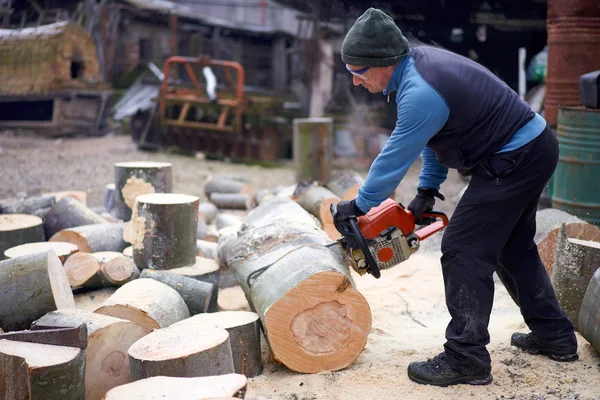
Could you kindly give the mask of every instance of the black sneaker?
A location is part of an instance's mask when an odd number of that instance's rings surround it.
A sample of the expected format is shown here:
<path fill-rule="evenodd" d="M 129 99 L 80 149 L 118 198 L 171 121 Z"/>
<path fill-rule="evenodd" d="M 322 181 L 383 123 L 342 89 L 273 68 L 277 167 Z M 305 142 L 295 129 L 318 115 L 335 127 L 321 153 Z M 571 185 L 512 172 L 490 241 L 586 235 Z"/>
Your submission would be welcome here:
<path fill-rule="evenodd" d="M 408 375 L 411 380 L 417 383 L 439 386 L 448 386 L 458 384 L 485 385 L 490 383 L 493 378 L 491 374 L 491 367 L 475 367 L 472 371 L 466 372 L 461 371 L 457 363 L 449 356 L 444 351 L 437 356 L 424 362 L 413 362 L 408 365 Z"/>
<path fill-rule="evenodd" d="M 511 337 L 511 345 L 515 346 L 531 354 L 540 354 L 545 355 L 554 360 L 566 362 L 579 360 L 578 359 L 576 339 L 575 340 L 575 344 L 558 344 L 544 343 L 533 333 L 526 334 L 516 332 Z"/>

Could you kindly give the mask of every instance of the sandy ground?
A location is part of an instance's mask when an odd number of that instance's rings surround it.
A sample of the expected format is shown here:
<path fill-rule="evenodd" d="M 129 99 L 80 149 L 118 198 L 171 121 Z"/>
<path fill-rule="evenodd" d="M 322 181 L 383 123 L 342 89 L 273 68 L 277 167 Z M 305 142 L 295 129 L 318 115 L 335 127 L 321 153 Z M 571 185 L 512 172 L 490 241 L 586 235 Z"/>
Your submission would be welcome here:
<path fill-rule="evenodd" d="M 365 349 L 351 366 L 342 371 L 306 375 L 292 372 L 283 366 L 269 363 L 266 350 L 264 354 L 265 370 L 263 375 L 251 379 L 246 399 L 254 400 L 278 399 L 285 400 L 408 399 L 516 399 L 520 400 L 561 399 L 600 399 L 600 358 L 585 340 L 578 335 L 580 361 L 560 364 L 545 357 L 525 354 L 509 346 L 510 334 L 515 331 L 527 331 L 518 310 L 501 284 L 496 284 L 495 302 L 490 325 L 491 341 L 489 347 L 493 362 L 494 383 L 483 387 L 460 385 L 448 388 L 439 388 L 414 384 L 407 378 L 406 369 L 411 361 L 426 359 L 440 353 L 444 340 L 444 330 L 450 319 L 445 304 L 439 257 L 440 234 L 423 243 L 423 248 L 408 261 L 383 273 L 379 281 L 369 276 L 355 278 L 357 287 L 369 302 L 373 316 L 373 326 Z M 88 206 L 100 206 L 104 186 L 113 181 L 113 166 L 115 162 L 149 160 L 173 163 L 174 188 L 176 192 L 202 196 L 202 182 L 207 175 L 217 173 L 247 176 L 256 189 L 294 184 L 294 172 L 289 164 L 271 168 L 202 160 L 173 154 L 139 152 L 127 137 L 111 137 L 80 139 L 42 139 L 0 133 L 0 200 L 39 194 L 47 191 L 70 190 L 85 190 L 88 194 Z M 441 189 L 447 197 L 447 202 L 438 202 L 441 210 L 451 214 L 457 194 L 465 184 L 454 172 Z M 397 200 L 407 204 L 415 193 L 419 164 L 411 170 L 396 192 Z M 221 291 L 222 303 L 232 308 L 248 307 L 238 287 Z M 87 302 L 82 308 L 93 307 L 92 303 Z"/>

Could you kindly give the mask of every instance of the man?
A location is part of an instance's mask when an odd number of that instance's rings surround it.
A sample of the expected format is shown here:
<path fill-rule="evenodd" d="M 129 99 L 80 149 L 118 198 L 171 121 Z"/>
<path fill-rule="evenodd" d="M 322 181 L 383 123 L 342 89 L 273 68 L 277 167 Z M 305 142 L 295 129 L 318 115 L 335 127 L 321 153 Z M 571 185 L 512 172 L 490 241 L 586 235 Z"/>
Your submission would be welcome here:
<path fill-rule="evenodd" d="M 426 361 L 410 363 L 407 374 L 414 382 L 443 386 L 461 383 L 481 385 L 491 383 L 491 361 L 486 346 L 489 342 L 488 326 L 494 294 L 493 272 L 497 273 L 516 303 L 532 333 L 514 333 L 510 343 L 528 352 L 542 354 L 559 361 L 577 360 L 577 343 L 572 324 L 560 308 L 534 242 L 536 208 L 542 189 L 551 176 L 558 161 L 558 143 L 543 118 L 535 113 L 505 84 L 482 66 L 466 58 L 441 49 L 426 46 L 409 48 L 407 41 L 392 19 L 380 10 L 370 8 L 358 19 L 344 39 L 341 55 L 356 85 L 362 85 L 372 93 L 381 92 L 386 95 L 396 92 L 397 122 L 391 137 L 372 165 L 365 181 L 354 200 L 339 202 L 337 223 L 362 215 L 389 197 L 420 153 L 423 161 L 417 194 L 408 207 L 420 224 L 423 213 L 432 210 L 436 197 L 444 200 L 438 189 L 447 176 L 448 168 L 455 168 L 465 175 L 472 175 L 471 182 L 456 209 L 443 237 L 441 259 L 447 306 L 451 317 L 442 354 Z"/>

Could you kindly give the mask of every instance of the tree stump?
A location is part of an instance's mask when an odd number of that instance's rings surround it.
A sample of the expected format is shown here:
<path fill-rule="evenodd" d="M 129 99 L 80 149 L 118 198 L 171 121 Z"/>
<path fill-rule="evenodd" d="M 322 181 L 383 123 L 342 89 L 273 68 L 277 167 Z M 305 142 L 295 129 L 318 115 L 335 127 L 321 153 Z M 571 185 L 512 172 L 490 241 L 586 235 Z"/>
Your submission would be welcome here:
<path fill-rule="evenodd" d="M 140 326 L 132 322 L 83 310 L 73 309 L 66 309 L 51 312 L 34 322 L 33 327 L 39 326 L 52 327 L 78 326 L 85 323 L 88 330 L 88 346 L 86 350 L 85 395 L 86 400 L 100 400 L 108 390 L 131 381 L 130 367 L 127 352 L 130 346 L 148 334 L 151 330 Z"/>
<path fill-rule="evenodd" d="M 545 209 L 537 212 L 536 217 L 536 234 L 534 239 L 537 246 L 540 257 L 550 277 L 551 276 L 554 263 L 554 258 L 559 228 L 565 222 L 567 237 L 570 238 L 600 242 L 600 228 L 599 228 L 563 211 L 556 209 Z"/>
<path fill-rule="evenodd" d="M 201 330 L 194 329 L 185 325 L 156 330 L 132 345 L 128 351 L 132 379 L 137 380 L 157 376 L 192 377 L 212 376 L 233 373 L 234 369 L 229 335 L 225 329 L 208 326 Z"/>
<path fill-rule="evenodd" d="M 23 214 L 9 214 L 5 215 L 0 215 L 0 260 L 4 258 L 4 253 L 7 249 L 27 243 L 44 241 L 43 222 L 41 218 L 36 216 Z"/>
<path fill-rule="evenodd" d="M 116 286 L 115 287 L 121 286 L 130 281 L 139 277 L 140 272 L 131 259 L 118 252 L 98 252 L 96 253 L 78 253 L 69 258 L 64 264 L 64 268 L 72 288 L 83 287 L 93 289 Z"/>
<path fill-rule="evenodd" d="M 172 377 L 161 376 L 148 378 L 124 385 L 114 389 L 108 392 L 104 400 L 113 400 L 134 399 L 139 400 L 168 399 L 190 400 L 211 399 L 215 400 L 240 399 L 244 399 L 247 386 L 247 378 L 239 374 L 227 374 L 224 375 L 194 378 Z"/>
<path fill-rule="evenodd" d="M 142 195 L 153 193 L 168 193 L 172 192 L 172 166 L 170 163 L 158 162 L 123 162 L 114 164 L 115 182 L 114 211 L 115 216 L 124 221 L 130 221 L 136 197 Z"/>
<path fill-rule="evenodd" d="M 326 187 L 337 196 L 343 200 L 351 200 L 356 198 L 359 189 L 365 181 L 359 174 L 354 171 L 346 170 L 335 174 L 330 177 L 325 184 Z"/>
<path fill-rule="evenodd" d="M 34 197 L 29 197 L 18 201 L 3 205 L 0 208 L 3 214 L 32 214 L 38 210 L 52 207 L 56 202 L 55 196 L 36 196 Z"/>
<path fill-rule="evenodd" d="M 61 230 L 85 225 L 98 224 L 107 224 L 108 222 L 100 215 L 94 212 L 78 201 L 68 196 L 63 198 L 55 204 L 47 214 L 44 223 L 44 229 L 46 237 L 50 238 L 56 233 Z"/>
<path fill-rule="evenodd" d="M 85 353 L 80 348 L 4 340 L 0 340 L 0 375 L 3 381 L 0 385 L 0 398 L 5 399 L 56 400 L 80 400 L 85 398 L 84 381 L 85 365 Z"/>
<path fill-rule="evenodd" d="M 4 253 L 5 258 L 14 258 L 42 252 L 53 251 L 63 263 L 70 255 L 77 253 L 79 250 L 77 246 L 71 243 L 63 242 L 34 242 L 24 244 L 7 249 Z"/>
<path fill-rule="evenodd" d="M 266 200 L 245 219 L 244 227 L 237 236 L 229 236 L 219 246 L 219 255 L 234 272 L 252 308 L 259 316 L 274 356 L 292 370 L 307 373 L 339 370 L 353 363 L 364 348 L 371 326 L 371 314 L 368 304 L 364 298 L 354 287 L 350 273 L 338 249 L 323 247 L 332 241 L 319 229 L 313 217 L 290 199 L 273 197 Z"/>
<path fill-rule="evenodd" d="M 213 290 L 218 290 L 218 287 L 215 288 L 212 284 L 193 279 L 186 277 L 173 274 L 168 271 L 158 271 L 146 269 L 141 273 L 140 278 L 148 278 L 156 280 L 169 286 L 177 291 L 187 305 L 191 315 L 194 315 L 208 312 Z"/>
<path fill-rule="evenodd" d="M 176 275 L 190 278 L 211 284 L 214 286 L 209 307 L 208 312 L 214 312 L 217 310 L 218 294 L 218 290 L 220 283 L 220 268 L 218 263 L 214 260 L 202 257 L 196 257 L 196 263 L 190 267 L 183 267 L 169 270 L 168 272 Z"/>
<path fill-rule="evenodd" d="M 133 235 L 133 259 L 136 265 L 142 269 L 147 268 L 160 270 L 171 269 L 194 265 L 196 258 L 196 242 L 199 198 L 195 196 L 159 193 L 138 196 L 132 217 Z"/>
<path fill-rule="evenodd" d="M 163 283 L 150 279 L 137 279 L 122 286 L 94 312 L 131 321 L 149 329 L 157 329 L 166 327 L 176 322 L 189 317 L 189 310 L 182 298 L 174 289 Z"/>
<path fill-rule="evenodd" d="M 302 119 L 294 119 L 293 124 L 293 157 L 296 170 L 296 181 L 310 181 L 325 182 L 328 178 L 330 173 L 333 156 L 333 122 L 332 118 L 304 118 Z"/>
<path fill-rule="evenodd" d="M 331 204 L 337 204 L 341 199 L 328 189 L 321 186 L 311 186 L 300 195 L 297 201 L 303 208 L 317 218 L 322 223 L 322 229 L 326 232 L 330 239 L 335 240 L 339 239 L 341 236 L 335 227 L 330 209 Z"/>
<path fill-rule="evenodd" d="M 0 326 L 7 331 L 28 329 L 33 321 L 47 313 L 57 309 L 74 307 L 74 298 L 60 259 L 54 252 L 50 251 L 44 253 L 37 253 L 11 259 L 0 261 Z"/>
<path fill-rule="evenodd" d="M 565 312 L 577 330 L 579 330 L 578 322 L 581 305 L 585 294 L 591 279 L 594 273 L 600 266 L 600 242 L 593 242 L 567 238 L 566 229 L 566 224 L 563 224 L 559 231 L 555 254 L 555 258 L 551 280 L 556 293 L 557 298 L 561 307 Z"/>
<path fill-rule="evenodd" d="M 121 252 L 129 245 L 123 240 L 124 224 L 120 223 L 104 223 L 100 224 L 88 225 L 64 229 L 53 235 L 49 240 L 51 242 L 56 241 L 74 243 L 79 249 L 79 251 L 90 253 L 110 251 L 117 252 Z"/>
<path fill-rule="evenodd" d="M 261 374 L 263 370 L 263 366 L 261 358 L 260 329 L 259 317 L 256 313 L 245 311 L 222 311 L 208 314 L 200 314 L 174 324 L 173 327 L 185 325 L 191 329 L 199 331 L 208 326 L 212 326 L 224 329 L 229 333 L 235 372 L 250 378 Z"/>

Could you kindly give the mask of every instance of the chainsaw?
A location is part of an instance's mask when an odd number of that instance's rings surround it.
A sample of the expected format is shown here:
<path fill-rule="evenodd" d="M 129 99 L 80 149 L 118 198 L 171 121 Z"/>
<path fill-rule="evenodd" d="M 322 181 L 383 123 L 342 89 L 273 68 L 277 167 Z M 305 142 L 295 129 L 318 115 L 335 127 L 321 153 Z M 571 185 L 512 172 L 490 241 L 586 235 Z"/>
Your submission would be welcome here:
<path fill-rule="evenodd" d="M 361 275 L 369 273 L 376 278 L 380 278 L 380 271 L 390 268 L 406 260 L 420 248 L 420 242 L 447 226 L 448 218 L 444 213 L 435 211 L 423 214 L 424 227 L 415 231 L 416 226 L 414 216 L 400 204 L 391 199 L 387 199 L 377 207 L 371 209 L 366 215 L 356 218 L 351 218 L 339 228 L 342 238 L 330 245 L 340 244 L 345 253 L 345 257 L 355 271 Z M 337 211 L 337 205 L 332 203 L 330 209 L 335 221 Z"/>

